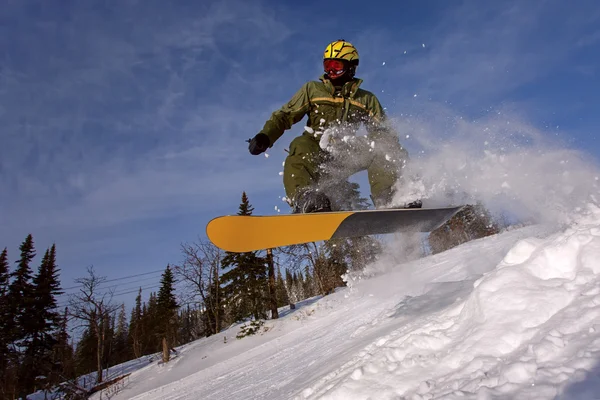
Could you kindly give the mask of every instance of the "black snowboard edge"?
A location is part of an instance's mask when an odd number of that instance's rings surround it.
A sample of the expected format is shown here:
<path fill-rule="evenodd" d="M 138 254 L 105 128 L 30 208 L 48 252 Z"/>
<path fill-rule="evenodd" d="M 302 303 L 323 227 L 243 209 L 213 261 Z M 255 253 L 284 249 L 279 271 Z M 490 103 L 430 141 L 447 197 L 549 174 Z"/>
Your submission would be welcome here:
<path fill-rule="evenodd" d="M 379 210 L 371 212 L 356 212 L 345 219 L 331 237 L 331 239 L 339 238 L 364 236 L 378 234 L 386 234 L 400 231 L 421 232 L 430 232 L 436 229 L 448 220 L 465 206 L 430 209 L 393 209 Z"/>

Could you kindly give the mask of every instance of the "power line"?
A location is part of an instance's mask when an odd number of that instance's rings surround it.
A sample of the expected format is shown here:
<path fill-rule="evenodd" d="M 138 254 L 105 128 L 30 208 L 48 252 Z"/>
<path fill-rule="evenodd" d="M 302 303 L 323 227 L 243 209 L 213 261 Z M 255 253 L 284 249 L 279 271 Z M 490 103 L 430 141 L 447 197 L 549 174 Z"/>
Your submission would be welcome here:
<path fill-rule="evenodd" d="M 115 281 L 128 279 L 157 273 L 162 272 L 164 272 L 164 270 L 156 270 L 158 271 L 154 271 L 138 274 L 107 280 L 105 280 L 101 282 L 102 284 Z M 62 290 L 70 290 L 80 288 L 85 286 L 83 285 L 76 285 L 78 286 L 74 286 L 66 288 L 62 288 Z"/>
<path fill-rule="evenodd" d="M 100 286 L 96 289 L 101 290 L 109 290 L 118 288 L 119 286 L 130 285 L 134 283 L 136 284 L 136 288 L 143 285 L 139 285 L 139 283 L 151 280 L 155 280 L 159 277 L 155 276 L 152 276 L 154 277 L 149 277 L 137 280 L 135 282 L 131 282 L 117 283 L 112 285 L 104 286 Z M 59 294 L 58 297 L 61 297 L 74 295 L 78 292 L 75 291 L 73 292 Z M 119 291 L 122 290 L 126 290 L 124 289 L 119 289 Z"/>
<path fill-rule="evenodd" d="M 138 287 L 134 289 L 126 289 L 126 291 L 115 293 L 112 294 L 112 297 L 125 295 L 137 292 L 141 289 L 142 291 L 159 287 L 161 285 L 159 284 L 149 285 L 151 286 L 142 287 Z M 58 304 L 56 308 L 62 308 L 67 307 L 72 304 L 71 302 L 67 301 L 59 305 Z M 76 304 L 80 304 L 84 301 L 77 301 L 73 302 Z M 103 296 L 110 293 L 103 293 L 102 296 Z"/>

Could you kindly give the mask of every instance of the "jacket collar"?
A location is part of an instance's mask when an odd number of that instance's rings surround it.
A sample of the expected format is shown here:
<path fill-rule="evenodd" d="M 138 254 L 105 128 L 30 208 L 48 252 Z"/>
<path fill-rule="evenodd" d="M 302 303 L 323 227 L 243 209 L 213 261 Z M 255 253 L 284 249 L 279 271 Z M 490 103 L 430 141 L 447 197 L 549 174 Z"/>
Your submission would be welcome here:
<path fill-rule="evenodd" d="M 343 97 L 353 98 L 356 94 L 357 90 L 363 81 L 363 80 L 358 78 L 354 78 L 350 81 L 345 83 L 342 88 L 341 92 Z M 335 88 L 331 81 L 325 77 L 325 73 L 319 78 L 324 84 L 329 92 L 333 95 L 335 92 Z"/>

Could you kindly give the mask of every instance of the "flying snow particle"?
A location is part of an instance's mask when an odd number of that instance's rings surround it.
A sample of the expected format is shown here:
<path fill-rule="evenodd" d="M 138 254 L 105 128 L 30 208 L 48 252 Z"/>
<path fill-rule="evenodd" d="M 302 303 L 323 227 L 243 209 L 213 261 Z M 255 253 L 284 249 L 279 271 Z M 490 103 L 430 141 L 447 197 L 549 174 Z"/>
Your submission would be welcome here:
<path fill-rule="evenodd" d="M 266 153 L 264 154 L 265 158 L 268 158 L 270 156 L 268 155 L 270 154 Z"/>
<path fill-rule="evenodd" d="M 410 136 L 408 133 L 406 136 L 406 139 L 410 138 Z"/>
<path fill-rule="evenodd" d="M 407 54 L 407 51 L 405 49 L 404 54 Z"/>
<path fill-rule="evenodd" d="M 386 63 L 385 60 L 382 64 L 383 67 Z"/>
<path fill-rule="evenodd" d="M 385 158 L 388 162 L 389 161 L 392 159 L 391 156 L 390 157 L 387 153 L 385 156 Z"/>
<path fill-rule="evenodd" d="M 314 134 L 314 130 L 311 127 L 307 126 L 305 126 L 304 129 L 308 132 L 312 134 L 313 132 Z"/>
<path fill-rule="evenodd" d="M 375 141 L 371 141 L 370 146 L 371 148 L 375 148 Z"/>
<path fill-rule="evenodd" d="M 280 171 L 279 174 L 279 176 L 282 176 L 283 175 L 283 171 Z"/>
<path fill-rule="evenodd" d="M 415 97 L 416 99 L 417 95 L 416 92 L 413 97 Z"/>
<path fill-rule="evenodd" d="M 423 42 L 422 47 L 425 48 L 425 44 Z"/>

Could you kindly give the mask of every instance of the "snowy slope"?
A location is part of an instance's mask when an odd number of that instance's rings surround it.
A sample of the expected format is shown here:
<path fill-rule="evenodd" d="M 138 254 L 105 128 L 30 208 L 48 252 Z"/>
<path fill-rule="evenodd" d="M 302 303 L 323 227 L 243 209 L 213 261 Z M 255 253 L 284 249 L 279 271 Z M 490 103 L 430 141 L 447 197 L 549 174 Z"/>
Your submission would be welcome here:
<path fill-rule="evenodd" d="M 589 204 L 568 226 L 530 226 L 469 243 L 441 254 L 402 264 L 395 261 L 394 248 L 362 278 L 349 279 L 349 286 L 332 295 L 306 304 L 276 321 L 266 321 L 267 331 L 254 337 L 235 340 L 238 327 L 185 346 L 175 360 L 163 367 L 154 363 L 131 374 L 126 387 L 114 399 L 402 399 L 506 398 L 515 399 L 600 399 L 600 209 Z"/>

